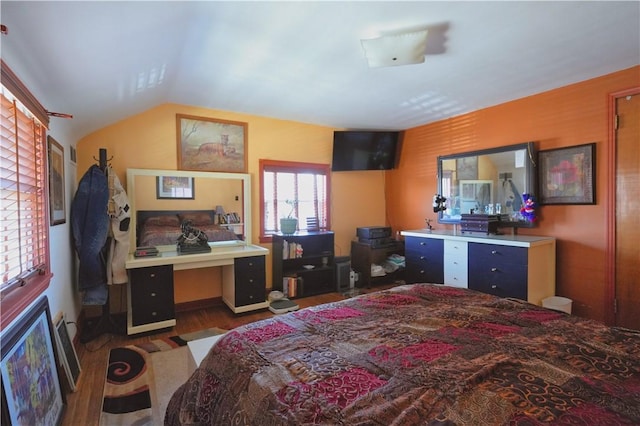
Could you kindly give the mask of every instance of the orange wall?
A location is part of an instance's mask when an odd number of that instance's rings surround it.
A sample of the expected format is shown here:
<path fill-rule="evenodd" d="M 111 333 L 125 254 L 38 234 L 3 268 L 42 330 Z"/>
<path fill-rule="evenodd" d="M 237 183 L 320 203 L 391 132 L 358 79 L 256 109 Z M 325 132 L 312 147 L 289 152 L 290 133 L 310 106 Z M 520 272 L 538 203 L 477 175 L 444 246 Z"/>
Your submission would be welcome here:
<path fill-rule="evenodd" d="M 77 146 L 79 179 L 91 164 L 95 163 L 100 148 L 106 148 L 112 166 L 122 183 L 126 186 L 126 168 L 177 170 L 176 114 L 182 114 L 244 122 L 248 123 L 248 171 L 252 176 L 252 210 L 253 230 L 252 240 L 255 245 L 259 240 L 259 191 L 258 160 L 262 158 L 290 161 L 331 164 L 333 128 L 296 122 L 174 104 L 164 104 L 101 129 L 81 139 Z M 335 233 L 335 255 L 349 255 L 351 242 L 357 226 L 380 225 L 385 224 L 385 172 L 377 171 L 332 173 L 331 202 L 332 228 Z M 176 274 L 176 302 L 182 302 L 220 296 L 219 269 L 211 268 L 203 272 L 199 279 L 194 279 L 192 272 Z M 267 286 L 271 285 L 271 257 L 267 256 Z M 270 245 L 263 245 L 270 249 Z"/>
<path fill-rule="evenodd" d="M 640 67 L 635 67 L 583 82 L 408 130 L 405 134 L 399 169 L 387 173 L 387 185 L 386 198 L 389 223 L 396 229 L 411 229 L 424 228 L 424 218 L 437 219 L 431 208 L 432 197 L 437 191 L 437 156 L 532 141 L 536 141 L 538 151 L 596 142 L 596 205 L 563 205 L 543 206 L 539 209 L 540 221 L 536 229 L 519 230 L 521 234 L 553 236 L 557 238 L 557 294 L 573 299 L 573 310 L 575 314 L 605 321 L 605 273 L 607 230 L 606 215 L 607 183 L 605 178 L 608 164 L 609 124 L 609 94 L 640 85 Z M 446 225 L 435 225 L 442 229 Z"/>

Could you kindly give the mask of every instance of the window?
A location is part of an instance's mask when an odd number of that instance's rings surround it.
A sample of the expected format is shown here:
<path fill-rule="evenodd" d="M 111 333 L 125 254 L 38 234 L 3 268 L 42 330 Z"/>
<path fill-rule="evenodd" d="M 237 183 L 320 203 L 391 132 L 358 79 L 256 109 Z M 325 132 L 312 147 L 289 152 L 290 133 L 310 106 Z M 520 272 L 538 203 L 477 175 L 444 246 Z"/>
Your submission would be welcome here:
<path fill-rule="evenodd" d="M 46 126 L 48 119 L 46 112 L 3 62 L 2 67 L 0 142 L 0 230 L 1 258 L 0 273 L 1 277 L 0 288 L 2 295 L 2 327 L 13 319 L 23 309 L 31 303 L 48 285 L 50 278 L 48 244 L 49 234 L 48 221 L 46 169 Z"/>
<path fill-rule="evenodd" d="M 260 242 L 270 242 L 271 235 L 280 231 L 280 219 L 289 216 L 298 218 L 298 230 L 307 230 L 307 219 L 316 219 L 320 230 L 330 230 L 330 214 L 329 210 L 330 190 L 330 165 L 320 164 L 260 160 L 260 176 L 261 180 L 260 193 L 261 210 L 260 229 Z M 297 203 L 290 203 L 290 201 L 297 201 Z"/>

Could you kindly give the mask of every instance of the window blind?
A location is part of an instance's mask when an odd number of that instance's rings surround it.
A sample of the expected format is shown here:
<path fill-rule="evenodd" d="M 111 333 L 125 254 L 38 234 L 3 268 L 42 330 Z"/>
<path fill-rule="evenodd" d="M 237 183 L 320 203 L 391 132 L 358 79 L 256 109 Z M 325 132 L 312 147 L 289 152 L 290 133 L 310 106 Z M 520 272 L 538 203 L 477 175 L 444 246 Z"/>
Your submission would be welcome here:
<path fill-rule="evenodd" d="M 2 263 L 0 271 L 2 278 L 0 289 L 24 278 L 45 266 L 47 256 L 46 247 L 47 242 L 46 201 L 45 186 L 46 156 L 45 145 L 46 129 L 6 88 L 2 87 L 1 109 L 0 170 L 0 244 L 2 248 Z"/>

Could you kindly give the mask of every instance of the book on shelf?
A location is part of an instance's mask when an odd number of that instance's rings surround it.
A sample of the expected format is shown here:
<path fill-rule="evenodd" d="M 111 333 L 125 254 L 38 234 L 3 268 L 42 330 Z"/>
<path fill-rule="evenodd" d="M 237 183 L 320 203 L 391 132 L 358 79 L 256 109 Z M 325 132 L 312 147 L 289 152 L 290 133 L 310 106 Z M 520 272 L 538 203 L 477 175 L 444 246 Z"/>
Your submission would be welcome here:
<path fill-rule="evenodd" d="M 303 255 L 303 248 L 301 244 L 284 240 L 283 243 L 283 254 L 282 256 L 283 260 L 290 259 L 301 258 Z"/>

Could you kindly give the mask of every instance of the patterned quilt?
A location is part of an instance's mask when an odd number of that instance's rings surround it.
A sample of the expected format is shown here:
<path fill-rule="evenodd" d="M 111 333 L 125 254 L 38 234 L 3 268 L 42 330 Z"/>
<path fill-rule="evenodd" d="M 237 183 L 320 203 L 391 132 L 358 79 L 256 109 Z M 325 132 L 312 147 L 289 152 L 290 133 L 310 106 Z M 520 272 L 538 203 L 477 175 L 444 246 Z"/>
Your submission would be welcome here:
<path fill-rule="evenodd" d="M 165 419 L 166 425 L 295 425 L 312 424 L 347 425 L 640 425 L 640 332 L 607 327 L 599 323 L 515 300 L 500 298 L 464 289 L 428 284 L 412 284 L 301 310 L 243 326 L 227 333 L 209 353 L 189 380 L 176 391 L 169 404 Z"/>

